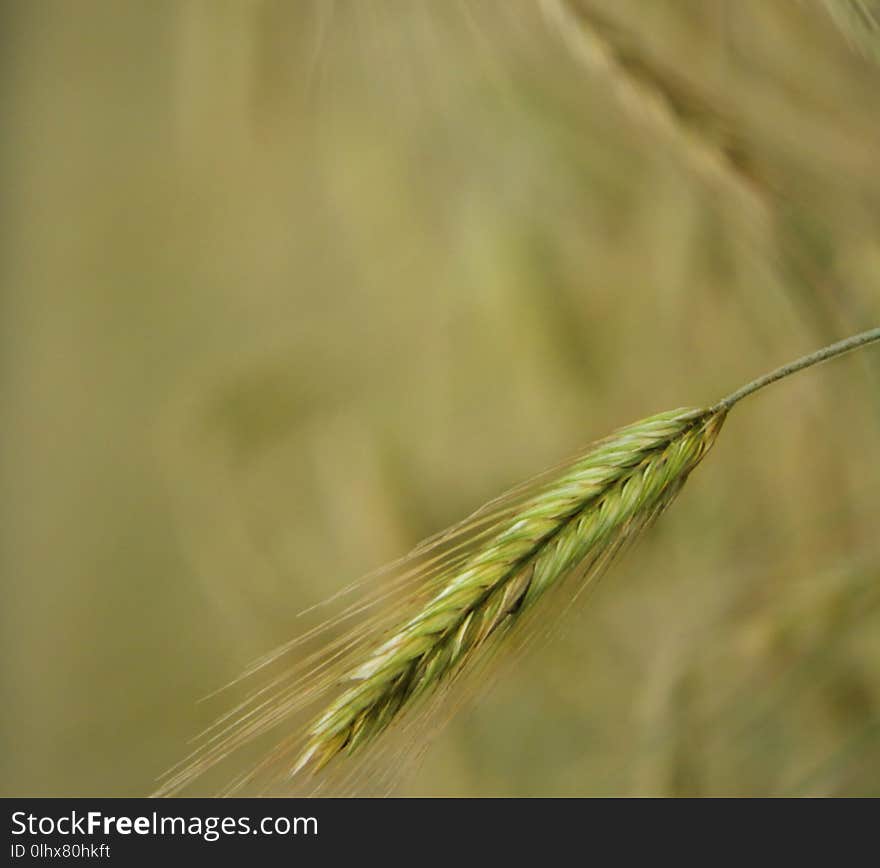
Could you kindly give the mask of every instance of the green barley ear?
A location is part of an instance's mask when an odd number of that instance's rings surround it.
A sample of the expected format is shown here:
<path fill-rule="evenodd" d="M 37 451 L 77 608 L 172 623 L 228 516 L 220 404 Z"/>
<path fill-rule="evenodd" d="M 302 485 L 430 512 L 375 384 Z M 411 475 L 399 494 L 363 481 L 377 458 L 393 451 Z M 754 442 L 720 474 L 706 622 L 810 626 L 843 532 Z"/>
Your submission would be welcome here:
<path fill-rule="evenodd" d="M 598 445 L 531 498 L 467 562 L 451 571 L 439 590 L 414 615 L 367 654 L 345 677 L 343 691 L 308 729 L 306 743 L 293 771 L 306 767 L 320 769 L 340 753 L 351 754 L 380 735 L 416 703 L 471 666 L 484 649 L 498 641 L 574 571 L 598 564 L 627 537 L 637 532 L 673 500 L 689 475 L 713 444 L 726 413 L 678 409 L 637 422 Z"/>
<path fill-rule="evenodd" d="M 384 785 L 381 773 L 399 762 L 403 753 L 423 747 L 419 727 L 453 711 L 463 683 L 474 685 L 488 663 L 526 643 L 535 624 L 553 614 L 552 599 L 566 607 L 624 545 L 648 526 L 671 502 L 714 443 L 731 408 L 748 395 L 795 372 L 880 339 L 880 327 L 825 348 L 753 381 L 708 409 L 682 409 L 658 414 L 622 429 L 568 464 L 497 499 L 458 525 L 423 544 L 398 563 L 350 589 L 356 600 L 322 627 L 261 660 L 248 675 L 295 653 L 301 655 L 295 666 L 252 695 L 206 734 L 201 746 L 165 780 L 157 795 L 172 795 L 235 750 L 306 713 L 308 722 L 232 785 L 230 793 L 249 785 L 284 793 L 304 785 L 318 791 L 328 782 L 344 790 L 364 783 L 370 770 L 372 784 Z M 397 747 L 389 739 L 397 732 L 410 739 L 406 747 Z M 319 647 L 310 655 L 303 650 L 311 640 Z"/>

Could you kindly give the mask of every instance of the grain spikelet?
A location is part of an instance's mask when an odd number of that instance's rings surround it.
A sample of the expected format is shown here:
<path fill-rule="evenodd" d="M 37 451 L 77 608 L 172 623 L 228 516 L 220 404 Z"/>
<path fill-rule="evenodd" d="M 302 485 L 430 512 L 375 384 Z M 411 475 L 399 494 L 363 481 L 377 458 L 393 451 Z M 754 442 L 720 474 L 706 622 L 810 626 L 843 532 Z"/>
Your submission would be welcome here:
<path fill-rule="evenodd" d="M 284 793 L 306 787 L 317 793 L 329 782 L 341 790 L 366 782 L 381 790 L 410 753 L 425 749 L 424 731 L 449 716 L 501 648 L 507 659 L 530 638 L 526 629 L 547 613 L 552 598 L 568 606 L 624 545 L 638 536 L 671 502 L 714 443 L 730 409 L 746 397 L 801 370 L 880 341 L 880 328 L 875 328 L 836 343 L 780 367 L 738 389 L 709 409 L 680 409 L 659 414 L 623 428 L 576 459 L 500 497 L 455 526 L 417 547 L 410 555 L 343 591 L 354 599 L 340 614 L 259 661 L 246 675 L 268 670 L 294 651 L 301 659 L 218 721 L 203 737 L 200 746 L 167 776 L 156 795 L 172 795 L 241 748 L 304 713 L 310 722 L 296 729 L 252 769 L 235 780 L 226 793 L 248 788 Z M 401 750 L 387 738 L 394 733 L 410 740 Z M 312 640 L 318 646 L 313 654 L 303 652 Z"/>
<path fill-rule="evenodd" d="M 278 786 L 278 777 L 300 779 L 323 769 L 339 757 L 361 755 L 393 725 L 415 720 L 445 688 L 480 670 L 498 645 L 521 627 L 564 585 L 572 599 L 583 584 L 596 575 L 620 546 L 649 524 L 673 499 L 714 442 L 727 411 L 682 409 L 659 414 L 622 429 L 561 469 L 509 493 L 438 538 L 421 546 L 399 564 L 395 579 L 374 592 L 372 597 L 361 596 L 338 617 L 319 628 L 326 636 L 350 620 L 357 624 L 255 695 L 229 715 L 194 754 L 163 785 L 159 794 L 170 794 L 245 743 L 305 710 L 315 714 L 303 734 L 283 744 L 233 789 L 259 781 L 263 787 Z M 262 668 L 303 643 L 298 641 L 259 663 Z M 377 616 L 369 614 L 383 603 Z"/>

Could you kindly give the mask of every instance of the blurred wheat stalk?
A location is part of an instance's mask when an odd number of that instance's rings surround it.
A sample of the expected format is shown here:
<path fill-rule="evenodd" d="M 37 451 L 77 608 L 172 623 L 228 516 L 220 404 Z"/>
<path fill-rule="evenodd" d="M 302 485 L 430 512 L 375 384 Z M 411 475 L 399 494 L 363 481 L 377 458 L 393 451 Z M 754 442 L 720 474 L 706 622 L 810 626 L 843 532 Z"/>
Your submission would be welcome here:
<path fill-rule="evenodd" d="M 591 74 L 602 80 L 621 106 L 637 123 L 669 145 L 706 182 L 736 199 L 753 221 L 757 220 L 764 231 L 769 218 L 767 194 L 752 171 L 749 154 L 738 123 L 684 77 L 659 64 L 642 49 L 631 35 L 607 18 L 586 0 L 539 0 L 545 15 L 576 60 Z"/>
<path fill-rule="evenodd" d="M 831 17 L 855 48 L 865 55 L 876 61 L 880 61 L 880 4 L 875 0 L 822 0 L 824 6 Z"/>

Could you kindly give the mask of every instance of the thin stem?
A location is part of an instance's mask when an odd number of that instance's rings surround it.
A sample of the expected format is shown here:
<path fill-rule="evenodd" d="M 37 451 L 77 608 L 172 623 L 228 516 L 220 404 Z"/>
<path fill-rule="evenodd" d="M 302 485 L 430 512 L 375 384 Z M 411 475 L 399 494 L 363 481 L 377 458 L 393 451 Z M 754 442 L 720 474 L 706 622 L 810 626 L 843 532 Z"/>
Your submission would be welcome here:
<path fill-rule="evenodd" d="M 710 411 L 721 412 L 728 410 L 741 400 L 768 385 L 804 369 L 844 354 L 863 346 L 880 341 L 880 326 L 837 342 L 780 367 L 745 385 L 717 403 Z"/>

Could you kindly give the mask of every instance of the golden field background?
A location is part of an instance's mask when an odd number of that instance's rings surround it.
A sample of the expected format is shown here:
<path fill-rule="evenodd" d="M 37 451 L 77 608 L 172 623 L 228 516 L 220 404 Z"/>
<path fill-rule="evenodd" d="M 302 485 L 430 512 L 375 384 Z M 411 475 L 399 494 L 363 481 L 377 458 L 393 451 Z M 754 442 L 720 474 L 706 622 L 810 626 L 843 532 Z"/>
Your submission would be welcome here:
<path fill-rule="evenodd" d="M 655 85 L 702 99 L 681 141 L 610 76 L 577 61 L 577 34 L 561 32 L 536 3 L 493 0 L 167 0 L 153 3 L 16 1 L 0 6 L 2 88 L 0 315 L 3 351 L 0 530 L 3 795 L 143 795 L 224 704 L 195 702 L 296 630 L 295 613 L 617 426 L 672 406 L 708 404 L 767 368 L 880 320 L 880 66 L 854 51 L 817 4 L 787 0 L 604 0 L 580 5 L 607 18 L 637 75 L 648 57 Z M 674 508 L 602 582 L 555 642 L 537 650 L 440 735 L 404 795 L 880 795 L 880 352 L 875 348 L 802 375 L 740 406 Z M 734 139 L 747 193 L 699 163 L 698 152 Z"/>

